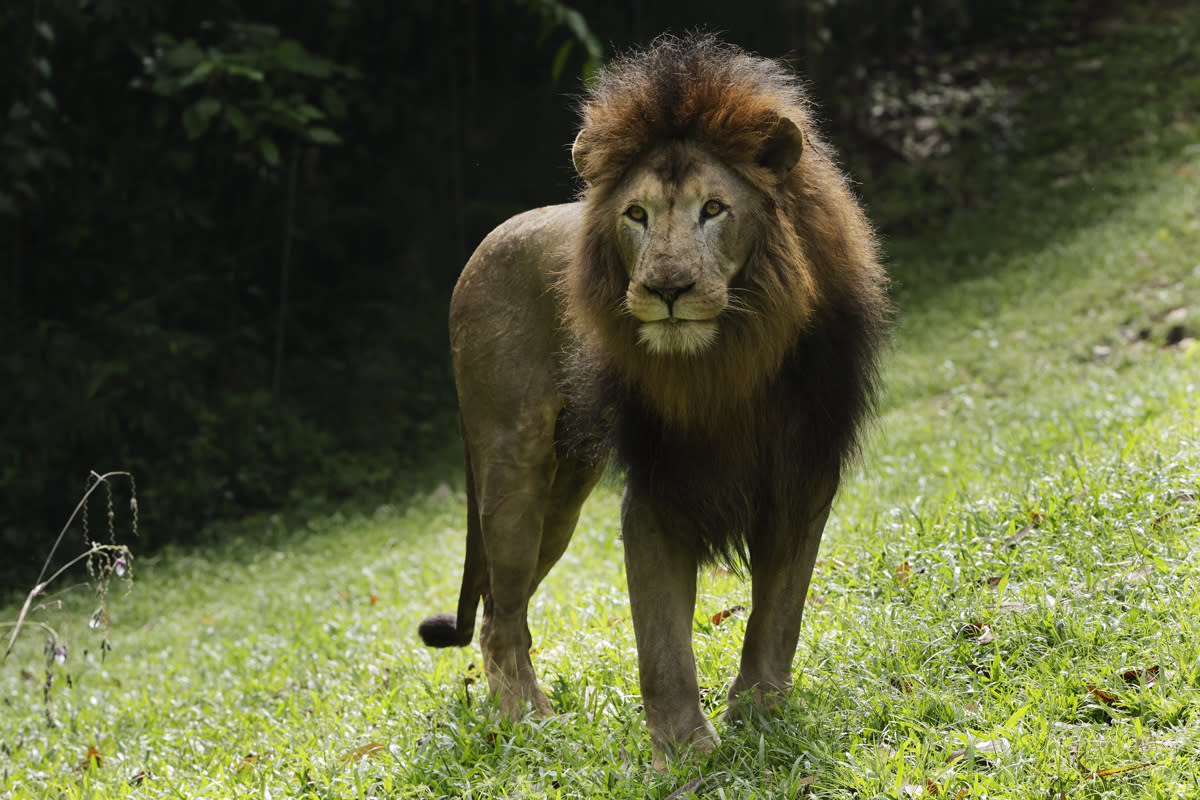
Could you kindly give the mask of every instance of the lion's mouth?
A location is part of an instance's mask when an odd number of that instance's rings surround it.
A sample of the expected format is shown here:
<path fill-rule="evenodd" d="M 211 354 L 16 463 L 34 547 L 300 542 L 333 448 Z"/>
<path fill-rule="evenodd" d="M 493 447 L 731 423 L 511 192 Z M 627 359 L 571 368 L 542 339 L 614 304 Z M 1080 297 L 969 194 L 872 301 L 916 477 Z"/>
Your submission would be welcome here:
<path fill-rule="evenodd" d="M 714 320 L 689 320 L 673 316 L 656 321 L 644 322 L 638 328 L 638 341 L 652 353 L 659 355 L 695 355 L 703 352 L 711 346 L 717 337 L 718 327 Z"/>

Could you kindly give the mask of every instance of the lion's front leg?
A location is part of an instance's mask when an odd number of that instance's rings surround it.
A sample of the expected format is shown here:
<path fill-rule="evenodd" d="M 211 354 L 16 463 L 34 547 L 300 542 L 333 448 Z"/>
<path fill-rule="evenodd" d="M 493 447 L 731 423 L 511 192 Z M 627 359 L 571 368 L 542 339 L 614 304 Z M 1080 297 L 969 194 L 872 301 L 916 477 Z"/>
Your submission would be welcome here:
<path fill-rule="evenodd" d="M 638 653 L 640 683 L 656 769 L 665 769 L 667 758 L 688 747 L 710 753 L 721 741 L 700 706 L 697 674 L 692 645 L 692 628 L 696 594 L 697 558 L 679 531 L 668 530 L 658 511 L 627 489 L 621 511 L 626 571 Z"/>
<path fill-rule="evenodd" d="M 792 526 L 794 530 L 775 530 L 750 545 L 752 587 L 752 610 L 747 625 L 738 674 L 729 691 L 725 719 L 735 721 L 744 718 L 751 708 L 772 715 L 786 697 L 792 684 L 792 663 L 797 647 L 804 604 L 821 538 L 830 510 L 827 505 L 808 519 Z"/>

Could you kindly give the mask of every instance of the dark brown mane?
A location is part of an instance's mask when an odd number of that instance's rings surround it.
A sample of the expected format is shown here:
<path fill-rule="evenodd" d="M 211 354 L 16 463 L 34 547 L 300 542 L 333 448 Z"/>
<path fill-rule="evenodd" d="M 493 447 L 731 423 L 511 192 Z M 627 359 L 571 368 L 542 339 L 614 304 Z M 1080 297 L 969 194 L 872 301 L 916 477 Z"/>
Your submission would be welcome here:
<path fill-rule="evenodd" d="M 694 508 L 714 552 L 724 552 L 746 531 L 766 495 L 836 482 L 845 460 L 856 451 L 860 426 L 875 402 L 877 353 L 887 328 L 888 305 L 873 232 L 810 119 L 809 104 L 798 79 L 779 63 L 747 54 L 706 34 L 684 38 L 662 37 L 648 49 L 618 60 L 605 69 L 582 104 L 576 163 L 588 185 L 583 195 L 585 219 L 561 283 L 567 319 L 580 343 L 583 378 L 576 390 L 583 406 L 605 405 L 620 458 L 633 480 L 655 484 L 676 506 Z M 731 287 L 741 306 L 722 315 L 717 341 L 699 356 L 655 355 L 637 343 L 637 321 L 622 309 L 628 279 L 614 249 L 612 192 L 642 156 L 677 142 L 691 142 L 741 174 L 765 198 L 766 234 Z M 800 161 L 783 179 L 761 164 L 763 151 L 780 118 L 788 118 L 804 133 L 805 145 Z M 687 456 L 709 447 L 722 453 L 720 473 L 691 474 Z M 749 484 L 769 470 L 785 470 L 773 489 Z"/>

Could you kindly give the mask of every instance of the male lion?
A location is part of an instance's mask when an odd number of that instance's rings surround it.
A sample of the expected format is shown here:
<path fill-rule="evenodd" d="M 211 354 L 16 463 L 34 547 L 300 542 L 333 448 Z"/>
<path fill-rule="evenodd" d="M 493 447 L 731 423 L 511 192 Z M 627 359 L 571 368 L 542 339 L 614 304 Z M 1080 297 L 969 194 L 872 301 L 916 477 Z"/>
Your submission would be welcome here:
<path fill-rule="evenodd" d="M 650 48 L 609 65 L 585 99 L 572 161 L 588 186 L 578 202 L 524 212 L 492 231 L 469 260 L 452 295 L 450 329 L 466 456 L 468 507 L 466 558 L 457 614 L 431 615 L 419 628 L 429 646 L 469 645 L 480 597 L 484 602 L 480 641 L 491 692 L 506 716 L 553 713 L 531 666 L 527 610 L 531 595 L 564 551 L 610 447 L 626 474 L 622 531 L 642 694 L 656 767 L 683 746 L 710 751 L 720 740 L 700 705 L 691 638 L 698 566 L 716 558 L 749 564 L 753 599 L 738 673 L 728 692 L 728 717 L 738 719 L 750 706 L 771 712 L 788 689 L 807 587 L 831 502 L 875 396 L 877 352 L 886 335 L 888 305 L 873 232 L 810 120 L 807 100 L 796 78 L 775 62 L 751 56 L 708 35 L 660 38 Z"/>

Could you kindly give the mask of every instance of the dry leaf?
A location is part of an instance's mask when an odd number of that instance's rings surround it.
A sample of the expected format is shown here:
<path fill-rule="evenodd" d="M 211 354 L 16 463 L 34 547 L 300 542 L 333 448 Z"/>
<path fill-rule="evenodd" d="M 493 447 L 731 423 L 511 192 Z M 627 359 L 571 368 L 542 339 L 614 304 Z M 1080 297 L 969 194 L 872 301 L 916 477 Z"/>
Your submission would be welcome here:
<path fill-rule="evenodd" d="M 697 778 L 689 781 L 667 796 L 666 800 L 681 800 L 690 794 L 694 794 L 700 786 L 702 782 L 702 778 Z"/>
<path fill-rule="evenodd" d="M 1024 526 L 1015 533 L 1005 539 L 1004 544 L 1005 546 L 1010 547 L 1014 546 L 1027 537 L 1030 532 L 1034 529 L 1034 523 L 1030 522 Z"/>
<path fill-rule="evenodd" d="M 990 680 L 992 676 L 990 664 L 981 664 L 977 662 L 970 662 L 966 665 L 970 670 L 980 675 L 984 678 Z"/>
<path fill-rule="evenodd" d="M 977 621 L 971 621 L 962 626 L 959 632 L 963 637 L 976 638 L 979 644 L 988 644 L 995 640 L 996 636 L 991 626 L 985 623 Z"/>
<path fill-rule="evenodd" d="M 1159 664 L 1143 669 L 1132 669 L 1124 671 L 1121 675 L 1122 679 L 1128 684 L 1149 686 L 1155 684 L 1159 678 L 1160 670 Z"/>
<path fill-rule="evenodd" d="M 1126 707 L 1118 696 L 1090 684 L 1086 687 L 1089 693 L 1104 704 L 1115 709 L 1119 709 L 1124 710 Z"/>
<path fill-rule="evenodd" d="M 1121 582 L 1139 582 L 1145 580 L 1153 571 L 1153 565 L 1148 565 L 1137 569 L 1133 570 L 1125 575 L 1121 578 Z"/>
<path fill-rule="evenodd" d="M 1017 601 L 1006 601 L 997 605 L 996 609 L 1000 611 L 1005 611 L 1016 612 L 1023 611 L 1029 608 L 1029 604 L 1022 601 Z"/>
<path fill-rule="evenodd" d="M 356 748 L 341 756 L 339 760 L 343 762 L 352 761 L 360 761 L 379 752 L 386 750 L 386 746 L 378 742 L 372 742 Z"/>
<path fill-rule="evenodd" d="M 1069 748 L 1069 753 L 1072 759 L 1083 774 L 1090 779 L 1109 777 L 1115 775 L 1155 765 L 1159 762 L 1151 761 L 1120 767 L 1097 770 L 1093 770 L 1084 765 L 1079 756 L 1079 741 L 1071 741 Z"/>
<path fill-rule="evenodd" d="M 1093 773 L 1094 777 L 1106 777 L 1147 767 L 1156 765 L 1158 762 L 1151 761 L 1122 767 L 1098 770 Z"/>
<path fill-rule="evenodd" d="M 76 771 L 83 772 L 92 769 L 99 769 L 103 764 L 103 758 L 100 752 L 93 746 L 89 746 L 84 757 L 76 767 Z"/>
<path fill-rule="evenodd" d="M 717 626 L 734 614 L 743 613 L 746 609 L 740 605 L 736 605 L 723 610 L 712 616 L 711 621 L 712 625 Z"/>
<path fill-rule="evenodd" d="M 1011 752 L 1011 746 L 1007 740 L 1002 737 L 986 740 L 979 740 L 972 735 L 967 734 L 967 746 L 955 750 L 949 753 L 946 759 L 948 763 L 966 758 L 969 754 L 973 754 L 976 759 L 989 762 L 989 756 L 1003 756 Z"/>
<path fill-rule="evenodd" d="M 251 753 L 246 755 L 235 767 L 235 772 L 241 773 L 259 761 L 269 758 L 273 754 L 270 752 L 266 752 L 261 754 L 255 754 Z"/>

